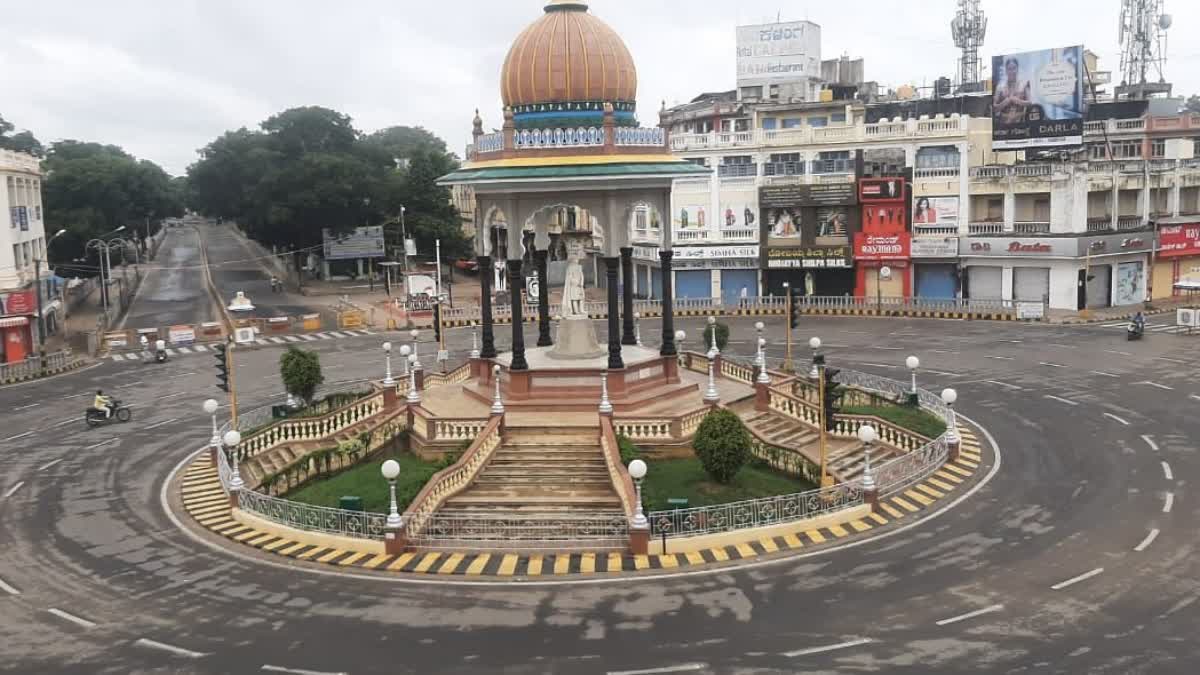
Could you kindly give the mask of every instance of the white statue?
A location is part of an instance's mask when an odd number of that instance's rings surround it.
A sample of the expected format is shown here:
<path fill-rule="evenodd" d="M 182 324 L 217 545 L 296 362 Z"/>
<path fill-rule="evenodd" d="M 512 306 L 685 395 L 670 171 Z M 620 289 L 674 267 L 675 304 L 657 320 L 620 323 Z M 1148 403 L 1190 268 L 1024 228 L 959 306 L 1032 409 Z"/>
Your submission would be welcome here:
<path fill-rule="evenodd" d="M 504 260 L 498 260 L 493 263 L 494 273 L 494 289 L 499 292 L 503 292 L 507 290 L 507 283 L 506 264 Z"/>
<path fill-rule="evenodd" d="M 581 263 L 583 256 L 583 246 L 577 241 L 572 241 L 569 246 L 567 263 L 565 275 L 561 314 L 565 319 L 587 317 L 584 305 L 585 300 L 584 283 L 584 275 Z"/>

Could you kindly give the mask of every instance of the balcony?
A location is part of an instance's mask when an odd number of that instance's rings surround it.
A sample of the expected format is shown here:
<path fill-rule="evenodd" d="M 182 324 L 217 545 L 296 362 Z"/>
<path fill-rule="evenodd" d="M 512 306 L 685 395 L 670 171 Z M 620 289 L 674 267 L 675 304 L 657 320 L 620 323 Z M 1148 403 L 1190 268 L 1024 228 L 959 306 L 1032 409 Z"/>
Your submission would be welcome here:
<path fill-rule="evenodd" d="M 757 169 L 759 165 L 751 163 L 752 164 L 722 164 L 718 166 L 718 176 L 723 179 L 737 177 L 755 177 L 758 173 Z"/>
<path fill-rule="evenodd" d="M 801 176 L 805 174 L 805 162 L 768 162 L 763 165 L 764 169 L 763 175 L 768 177 L 775 176 Z"/>
<path fill-rule="evenodd" d="M 690 229 L 684 230 L 680 229 L 674 233 L 674 241 L 678 243 L 683 243 L 706 242 L 710 241 L 712 237 L 711 231 L 707 229 Z"/>
<path fill-rule="evenodd" d="M 973 236 L 984 235 L 999 235 L 1004 233 L 1004 222 L 973 222 L 968 224 L 968 233 Z"/>
<path fill-rule="evenodd" d="M 971 177 L 982 179 L 1003 179 L 1007 177 L 1009 167 L 1003 166 L 984 166 L 982 167 L 975 167 L 970 170 Z"/>
<path fill-rule="evenodd" d="M 1146 127 L 1146 121 L 1143 117 L 1138 119 L 1108 120 L 1089 121 L 1084 123 L 1084 133 L 1088 136 L 1102 136 L 1106 134 L 1125 133 L 1140 133 L 1145 131 Z"/>
<path fill-rule="evenodd" d="M 662 237 L 661 229 L 654 229 L 648 228 L 646 229 L 635 229 L 633 235 L 633 241 L 636 243 L 661 243 Z"/>
<path fill-rule="evenodd" d="M 915 235 L 943 236 L 950 235 L 958 235 L 958 227 L 955 225 L 946 225 L 914 224 L 913 228 Z"/>
<path fill-rule="evenodd" d="M 1054 167 L 1050 164 L 1038 163 L 1032 163 L 1030 164 L 1017 164 L 1012 167 L 1013 175 L 1021 177 L 1026 177 L 1049 176 L 1053 174 Z"/>
<path fill-rule="evenodd" d="M 940 180 L 957 178 L 960 172 L 958 167 L 941 167 L 939 168 L 926 168 L 916 169 L 914 176 L 916 180 Z"/>
<path fill-rule="evenodd" d="M 40 162 L 37 158 L 25 153 L 0 149 L 0 170 L 29 173 L 41 175 Z"/>
<path fill-rule="evenodd" d="M 1014 233 L 1021 235 L 1029 235 L 1048 234 L 1050 231 L 1050 223 L 1041 221 L 1028 221 L 1024 222 L 1018 222 L 1014 223 Z"/>
<path fill-rule="evenodd" d="M 1141 216 L 1118 216 L 1117 223 L 1117 231 L 1134 231 L 1144 229 L 1147 225 Z"/>
<path fill-rule="evenodd" d="M 721 240 L 728 243 L 757 243 L 760 238 L 758 228 L 748 228 L 740 227 L 738 228 L 721 228 L 720 233 Z"/>
<path fill-rule="evenodd" d="M 866 141 L 889 141 L 954 137 L 966 137 L 969 117 L 960 116 L 940 119 L 913 120 L 842 126 L 820 127 L 798 127 L 786 129 L 759 129 L 743 132 L 680 133 L 670 135 L 670 149 L 678 152 L 722 148 L 766 146 L 793 146 L 850 143 L 860 143 Z"/>
<path fill-rule="evenodd" d="M 810 171 L 813 174 L 845 174 L 854 172 L 854 161 L 850 159 L 831 159 L 827 160 L 812 160 Z"/>
<path fill-rule="evenodd" d="M 1090 217 L 1087 221 L 1087 232 L 1089 233 L 1112 232 L 1112 221 L 1111 216 L 1103 216 L 1101 217 Z"/>

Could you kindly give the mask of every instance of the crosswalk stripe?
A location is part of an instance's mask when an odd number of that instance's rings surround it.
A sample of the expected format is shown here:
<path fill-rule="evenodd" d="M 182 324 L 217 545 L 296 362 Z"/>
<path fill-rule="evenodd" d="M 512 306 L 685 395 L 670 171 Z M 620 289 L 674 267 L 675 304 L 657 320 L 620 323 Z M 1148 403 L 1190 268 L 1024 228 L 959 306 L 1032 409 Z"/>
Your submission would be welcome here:
<path fill-rule="evenodd" d="M 768 537 L 763 538 L 759 539 L 759 543 L 767 553 L 772 553 L 778 551 L 778 547 L 775 543 L 774 540 Z"/>
<path fill-rule="evenodd" d="M 272 343 L 279 344 L 284 344 L 285 342 L 286 341 L 279 337 L 271 337 L 267 339 Z"/>
<path fill-rule="evenodd" d="M 461 553 L 453 553 L 447 557 L 445 561 L 440 565 L 436 571 L 437 574 L 452 574 L 465 556 Z"/>
<path fill-rule="evenodd" d="M 939 479 L 944 481 L 948 481 L 952 483 L 959 484 L 963 482 L 962 478 L 944 470 L 940 470 L 933 475 Z"/>
<path fill-rule="evenodd" d="M 308 334 L 304 334 L 299 337 L 305 341 L 315 341 L 318 339 L 313 336 Z"/>
<path fill-rule="evenodd" d="M 926 480 L 927 482 L 940 490 L 947 491 L 953 490 L 953 486 L 939 480 L 932 476 Z"/>
<path fill-rule="evenodd" d="M 208 345 L 198 344 L 192 346 L 193 350 L 197 353 L 208 352 Z"/>
<path fill-rule="evenodd" d="M 848 531 L 839 525 L 832 525 L 827 528 L 835 537 L 840 538 L 850 535 Z"/>
<path fill-rule="evenodd" d="M 964 469 L 953 464 L 948 463 L 943 466 L 945 470 L 951 471 L 964 477 L 969 477 L 973 474 L 971 471 Z"/>
<path fill-rule="evenodd" d="M 130 361 L 134 361 L 138 360 L 143 357 L 139 354 L 126 354 L 125 356 L 126 360 Z"/>
<path fill-rule="evenodd" d="M 289 335 L 285 336 L 283 338 L 289 342 L 296 343 L 301 342 L 301 339 L 295 336 Z"/>
<path fill-rule="evenodd" d="M 123 355 L 115 354 L 110 357 L 113 361 L 119 362 L 124 361 L 124 359 Z"/>
<path fill-rule="evenodd" d="M 417 565 L 413 571 L 417 573 L 423 573 L 428 571 L 433 565 L 440 558 L 442 554 L 436 551 L 427 553 Z"/>
<path fill-rule="evenodd" d="M 266 346 L 270 344 L 267 340 L 263 339 L 257 339 L 256 338 L 255 343 L 259 345 Z"/>
<path fill-rule="evenodd" d="M 168 356 L 173 356 L 177 355 L 177 354 L 176 350 L 168 348 L 165 351 Z"/>
<path fill-rule="evenodd" d="M 330 335 L 337 338 L 344 338 L 349 337 L 349 336 L 343 333 L 337 332 L 330 332 Z"/>
<path fill-rule="evenodd" d="M 189 347 L 183 346 L 175 348 L 179 353 L 184 354 L 189 354 L 193 352 Z"/>
<path fill-rule="evenodd" d="M 322 340 L 327 340 L 334 339 L 329 334 L 325 333 L 319 333 L 314 336 Z"/>

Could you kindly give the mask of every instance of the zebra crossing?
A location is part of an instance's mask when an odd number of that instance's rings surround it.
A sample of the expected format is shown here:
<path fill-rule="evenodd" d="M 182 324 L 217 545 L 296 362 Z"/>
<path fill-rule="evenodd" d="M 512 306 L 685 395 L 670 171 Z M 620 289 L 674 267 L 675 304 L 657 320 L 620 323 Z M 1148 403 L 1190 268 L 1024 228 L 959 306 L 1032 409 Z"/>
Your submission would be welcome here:
<path fill-rule="evenodd" d="M 1171 324 L 1157 324 L 1147 320 L 1145 331 L 1148 333 L 1173 334 L 1188 334 L 1189 330 L 1187 326 L 1183 326 Z M 1126 330 L 1131 322 L 1128 320 L 1116 321 L 1096 325 L 1101 328 Z"/>
<path fill-rule="evenodd" d="M 374 335 L 374 331 L 364 330 L 339 330 L 308 334 L 272 336 L 264 336 L 255 340 L 255 344 L 261 346 L 271 346 L 309 343 Z M 191 354 L 209 353 L 213 345 L 207 344 L 196 344 L 166 348 L 168 357 L 173 357 Z M 132 352 L 108 355 L 111 361 L 118 362 L 151 360 L 154 355 L 149 351 Z"/>

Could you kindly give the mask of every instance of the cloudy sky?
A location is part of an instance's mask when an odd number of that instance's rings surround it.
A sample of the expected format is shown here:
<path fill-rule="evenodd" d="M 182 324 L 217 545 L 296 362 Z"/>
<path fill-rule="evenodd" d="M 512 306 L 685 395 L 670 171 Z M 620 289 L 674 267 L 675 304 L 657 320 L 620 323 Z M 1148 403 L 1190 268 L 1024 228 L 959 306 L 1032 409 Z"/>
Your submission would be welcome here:
<path fill-rule="evenodd" d="M 31 128 L 43 142 L 69 138 L 114 143 L 179 175 L 196 158 L 195 151 L 227 129 L 254 126 L 276 111 L 299 105 L 324 105 L 348 113 L 365 132 L 395 124 L 422 125 L 443 137 L 458 153 L 468 140 L 473 109 L 480 108 L 488 128 L 500 125 L 499 70 L 512 38 L 542 12 L 540 0 L 457 0 L 438 2 L 362 0 L 335 2 L 308 0 L 41 0 L 3 3 L 4 40 L 0 44 L 0 113 L 19 128 Z M 953 76 L 957 54 L 947 28 L 956 8 L 955 0 L 844 0 L 820 2 L 808 0 L 592 0 L 590 9 L 623 35 L 639 67 L 641 118 L 653 124 L 660 101 L 681 102 L 700 92 L 733 88 L 735 77 L 735 26 L 776 18 L 813 20 L 822 26 L 822 58 L 845 54 L 866 59 L 866 77 L 888 85 L 929 83 L 939 75 Z M 1119 69 L 1117 34 L 1120 0 L 982 0 L 990 22 L 983 55 L 1081 43 L 1101 55 L 1101 70 Z M 1200 1 L 1164 0 L 1174 19 L 1166 74 L 1180 93 L 1200 92 Z"/>

